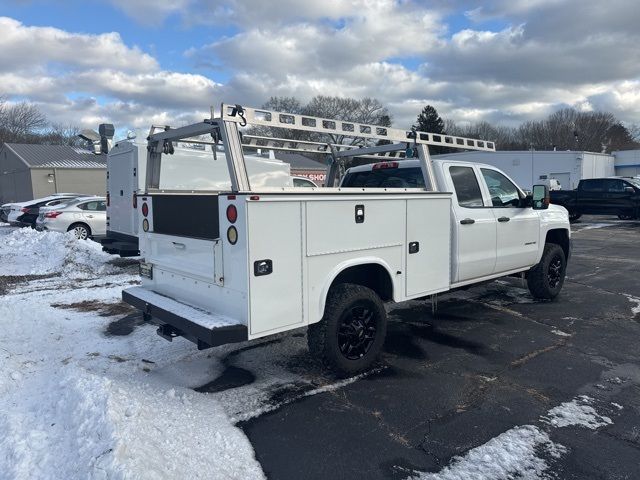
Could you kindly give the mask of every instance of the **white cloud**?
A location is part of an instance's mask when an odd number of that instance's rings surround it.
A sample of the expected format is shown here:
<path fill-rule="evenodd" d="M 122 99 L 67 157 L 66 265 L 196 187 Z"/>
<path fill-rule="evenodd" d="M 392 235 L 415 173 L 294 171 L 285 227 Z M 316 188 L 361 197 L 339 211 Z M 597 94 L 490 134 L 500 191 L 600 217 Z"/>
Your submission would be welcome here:
<path fill-rule="evenodd" d="M 40 70 L 48 64 L 56 62 L 68 68 L 94 68 L 107 67 L 129 71 L 147 71 L 159 68 L 156 60 L 136 47 L 130 47 L 124 44 L 119 34 L 114 32 L 97 35 L 70 33 L 60 29 L 51 27 L 38 27 L 26 26 L 15 19 L 0 16 L 0 70 L 13 72 L 28 69 Z"/>
<path fill-rule="evenodd" d="M 470 0 L 425 2 L 406 0 L 275 0 L 268 2 L 261 0 L 110 0 L 114 5 L 147 27 L 162 24 L 169 16 L 183 27 L 211 25 L 207 45 L 194 45 L 186 54 L 197 73 L 179 73 L 163 69 L 158 60 L 135 46 L 126 44 L 116 32 L 93 35 L 69 32 L 51 27 L 30 27 L 10 18 L 0 18 L 0 93 L 36 100 L 53 119 L 88 122 L 109 119 L 124 126 L 146 127 L 152 121 L 175 124 L 207 116 L 209 105 L 223 101 L 259 105 L 272 95 L 294 95 L 305 101 L 317 94 L 361 97 L 373 95 L 389 106 L 399 127 L 409 126 L 425 103 L 433 104 L 442 115 L 460 121 L 485 120 L 510 124 L 541 117 L 561 107 L 610 110 L 626 122 L 640 122 L 640 33 L 637 28 L 637 6 L 622 0 L 587 5 L 577 0 L 494 0 L 477 9 Z M 466 10 L 471 23 L 458 31 L 448 31 L 447 15 Z M 215 39 L 219 25 L 233 26 L 233 35 Z M 225 82 L 215 81 L 222 72 Z M 154 32 L 164 35 L 161 26 Z"/>

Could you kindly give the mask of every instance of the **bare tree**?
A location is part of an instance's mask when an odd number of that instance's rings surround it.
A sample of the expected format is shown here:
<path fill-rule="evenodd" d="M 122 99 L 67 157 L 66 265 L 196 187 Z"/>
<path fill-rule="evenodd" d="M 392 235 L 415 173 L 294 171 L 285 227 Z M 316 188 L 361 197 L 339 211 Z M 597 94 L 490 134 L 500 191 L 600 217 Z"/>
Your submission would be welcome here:
<path fill-rule="evenodd" d="M 33 104 L 22 102 L 11 105 L 4 99 L 2 99 L 0 109 L 0 139 L 1 143 L 8 142 L 37 143 L 37 138 L 41 131 L 47 124 L 45 115 Z"/>

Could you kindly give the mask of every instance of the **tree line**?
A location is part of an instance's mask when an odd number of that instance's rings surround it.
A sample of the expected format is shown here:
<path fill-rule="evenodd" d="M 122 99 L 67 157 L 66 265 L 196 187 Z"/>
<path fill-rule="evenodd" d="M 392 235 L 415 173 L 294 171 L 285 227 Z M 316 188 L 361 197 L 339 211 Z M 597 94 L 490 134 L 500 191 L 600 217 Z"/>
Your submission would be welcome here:
<path fill-rule="evenodd" d="M 498 150 L 580 150 L 600 152 L 640 148 L 640 125 L 625 125 L 611 113 L 595 111 L 585 112 L 570 108 L 561 109 L 542 120 L 527 121 L 516 127 L 495 125 L 487 121 L 463 124 L 441 117 L 433 106 L 427 104 L 418 115 L 413 126 L 419 131 L 476 138 L 495 142 Z M 79 146 L 84 143 L 77 137 L 80 127 L 50 122 L 36 105 L 28 102 L 9 103 L 6 97 L 0 96 L 0 143 L 34 143 Z M 304 103 L 292 96 L 274 96 L 262 105 L 263 109 L 296 114 L 390 127 L 394 121 L 388 109 L 377 99 L 368 97 L 362 99 L 319 95 Z M 369 143 L 362 139 L 334 134 L 326 135 L 284 128 L 253 126 L 247 133 L 257 135 L 342 144 L 361 145 Z M 433 147 L 433 153 L 445 153 L 448 149 Z"/>
<path fill-rule="evenodd" d="M 44 113 L 34 104 L 24 101 L 16 103 L 9 103 L 5 97 L 0 96 L 0 146 L 6 143 L 23 143 L 79 146 L 84 143 L 76 136 L 80 133 L 80 128 L 72 125 L 49 122 Z"/>

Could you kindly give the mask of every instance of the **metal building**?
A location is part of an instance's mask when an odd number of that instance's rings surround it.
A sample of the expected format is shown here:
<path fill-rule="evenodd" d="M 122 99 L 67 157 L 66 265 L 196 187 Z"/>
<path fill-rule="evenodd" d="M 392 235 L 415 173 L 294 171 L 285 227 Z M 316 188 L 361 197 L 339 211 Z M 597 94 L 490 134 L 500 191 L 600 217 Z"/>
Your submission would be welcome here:
<path fill-rule="evenodd" d="M 616 175 L 621 176 L 640 176 L 640 150 L 626 150 L 613 152 L 615 159 L 615 165 Z"/>
<path fill-rule="evenodd" d="M 467 152 L 439 155 L 438 158 L 450 158 L 489 164 L 501 169 L 506 173 L 522 188 L 531 189 L 533 185 L 549 178 L 556 178 L 563 189 L 573 189 L 577 187 L 579 181 L 583 179 L 614 176 L 616 172 L 613 155 L 581 151 L 547 151 L 525 150 L 526 151 Z"/>
<path fill-rule="evenodd" d="M 54 193 L 69 192 L 104 196 L 106 187 L 106 155 L 96 154 L 88 150 L 75 147 L 56 145 L 22 144 L 5 143 L 0 149 L 0 204 L 11 202 L 25 201 L 50 195 Z"/>

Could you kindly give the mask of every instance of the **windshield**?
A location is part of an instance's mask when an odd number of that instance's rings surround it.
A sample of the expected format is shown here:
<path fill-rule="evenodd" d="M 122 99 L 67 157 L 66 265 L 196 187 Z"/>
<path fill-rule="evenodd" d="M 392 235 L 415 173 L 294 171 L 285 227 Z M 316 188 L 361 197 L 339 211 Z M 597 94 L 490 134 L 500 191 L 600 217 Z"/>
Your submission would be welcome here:
<path fill-rule="evenodd" d="M 625 179 L 626 181 L 635 187 L 639 189 L 640 189 L 640 179 L 633 178 L 631 179 Z"/>
<path fill-rule="evenodd" d="M 382 168 L 362 171 L 350 172 L 345 176 L 341 186 L 346 187 L 381 188 L 426 188 L 420 167 L 399 168 Z"/>

